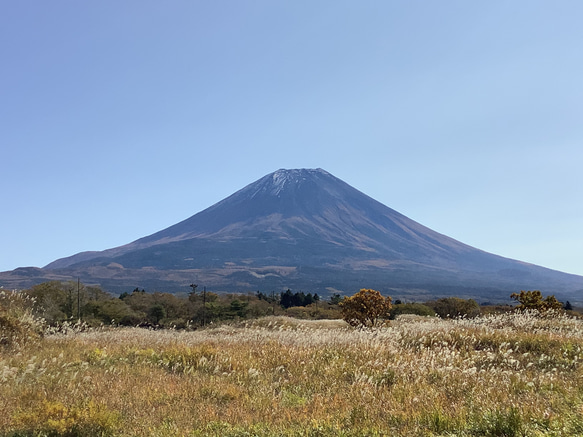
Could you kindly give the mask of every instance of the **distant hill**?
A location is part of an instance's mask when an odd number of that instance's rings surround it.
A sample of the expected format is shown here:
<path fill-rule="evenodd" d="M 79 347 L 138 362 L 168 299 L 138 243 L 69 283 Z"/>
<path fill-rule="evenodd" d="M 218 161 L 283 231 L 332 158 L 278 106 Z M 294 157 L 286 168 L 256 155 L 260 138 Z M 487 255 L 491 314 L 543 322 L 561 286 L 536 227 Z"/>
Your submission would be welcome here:
<path fill-rule="evenodd" d="M 484 252 L 429 229 L 369 197 L 322 169 L 282 169 L 261 178 L 214 205 L 175 225 L 125 245 L 99 252 L 84 252 L 54 261 L 42 269 L 29 268 L 0 273 L 0 285 L 7 287 L 26 287 L 50 278 L 79 278 L 86 283 L 98 284 L 112 292 L 130 291 L 135 287 L 164 291 L 188 291 L 188 285 L 194 281 L 214 291 L 278 291 L 289 288 L 324 295 L 334 292 L 351 294 L 363 287 L 377 289 L 402 299 L 427 299 L 440 296 L 472 297 L 480 301 L 504 301 L 514 291 L 537 289 L 572 302 L 583 302 L 583 277 L 560 272 Z"/>

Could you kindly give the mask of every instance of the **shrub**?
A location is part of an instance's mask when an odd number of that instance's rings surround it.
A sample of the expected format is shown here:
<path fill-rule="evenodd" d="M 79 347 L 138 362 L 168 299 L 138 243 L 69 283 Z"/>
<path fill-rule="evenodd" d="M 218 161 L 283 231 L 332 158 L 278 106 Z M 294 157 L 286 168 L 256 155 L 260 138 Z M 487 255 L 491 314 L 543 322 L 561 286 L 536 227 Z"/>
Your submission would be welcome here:
<path fill-rule="evenodd" d="M 36 303 L 34 309 L 36 315 L 45 319 L 47 323 L 51 325 L 69 319 L 73 314 L 73 298 L 67 292 L 64 285 L 58 281 L 51 281 L 35 285 L 24 292 L 33 298 Z"/>
<path fill-rule="evenodd" d="M 406 303 L 404 304 L 398 304 L 394 305 L 390 313 L 390 319 L 394 319 L 398 316 L 402 314 L 411 314 L 423 316 L 437 316 L 434 310 L 428 306 L 420 303 Z"/>
<path fill-rule="evenodd" d="M 520 311 L 527 310 L 535 310 L 541 312 L 546 312 L 550 310 L 558 311 L 563 309 L 562 303 L 557 300 L 554 295 L 549 295 L 543 299 L 542 294 L 538 289 L 533 291 L 521 291 L 520 294 L 516 293 L 512 293 L 510 297 L 519 302 L 519 305 L 515 308 Z"/>
<path fill-rule="evenodd" d="M 344 299 L 340 304 L 343 319 L 352 326 L 361 327 L 374 327 L 378 325 L 381 320 L 389 318 L 390 312 L 392 306 L 391 301 L 391 297 L 384 298 L 379 291 L 368 289 L 361 289 L 359 292 L 352 296 Z"/>
<path fill-rule="evenodd" d="M 119 321 L 119 325 L 124 326 L 137 326 L 141 324 L 145 318 L 145 316 L 143 315 L 134 314 L 130 314 L 122 317 Z"/>
<path fill-rule="evenodd" d="M 99 301 L 95 300 L 88 302 L 83 309 L 86 317 L 92 317 L 97 321 L 105 324 L 118 323 L 125 319 L 136 319 L 137 314 L 121 299 L 113 299 L 101 300 Z"/>
<path fill-rule="evenodd" d="M 426 304 L 431 307 L 439 317 L 444 318 L 470 317 L 470 318 L 478 316 L 480 313 L 480 306 L 472 299 L 467 300 L 455 297 L 451 297 L 449 298 L 442 298 Z"/>

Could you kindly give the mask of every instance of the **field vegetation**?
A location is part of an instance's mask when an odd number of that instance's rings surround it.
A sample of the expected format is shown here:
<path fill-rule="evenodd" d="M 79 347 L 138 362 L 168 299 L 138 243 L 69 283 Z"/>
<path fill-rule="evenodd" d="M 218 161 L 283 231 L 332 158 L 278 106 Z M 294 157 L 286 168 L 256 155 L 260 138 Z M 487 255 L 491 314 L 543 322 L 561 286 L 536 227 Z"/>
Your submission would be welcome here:
<path fill-rule="evenodd" d="M 1 321 L 0 378 L 0 435 L 9 436 L 472 436 L 570 436 L 583 434 L 583 324 L 579 319 L 560 312 L 528 310 L 471 317 L 443 318 L 404 314 L 373 329 L 354 328 L 341 320 L 310 320 L 270 315 L 251 320 L 240 319 L 195 330 L 104 326 L 93 328 L 65 323 L 50 327 L 31 310 L 30 294 L 2 291 L 0 298 Z"/>

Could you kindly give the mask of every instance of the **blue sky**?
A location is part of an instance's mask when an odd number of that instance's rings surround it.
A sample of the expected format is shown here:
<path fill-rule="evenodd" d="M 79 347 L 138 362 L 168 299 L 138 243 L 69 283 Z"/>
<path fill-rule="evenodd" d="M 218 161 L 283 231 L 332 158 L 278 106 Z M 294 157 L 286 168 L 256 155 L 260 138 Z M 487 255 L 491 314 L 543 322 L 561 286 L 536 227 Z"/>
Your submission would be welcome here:
<path fill-rule="evenodd" d="M 91 2 L 26 0 L 0 3 L 0 272 L 22 266 L 43 266 L 58 258 L 87 250 L 100 250 L 125 244 L 189 217 L 278 168 L 322 168 L 392 208 L 437 231 L 483 250 L 583 276 L 583 50 L 583 3 L 576 1 L 292 1 L 101 1 Z"/>

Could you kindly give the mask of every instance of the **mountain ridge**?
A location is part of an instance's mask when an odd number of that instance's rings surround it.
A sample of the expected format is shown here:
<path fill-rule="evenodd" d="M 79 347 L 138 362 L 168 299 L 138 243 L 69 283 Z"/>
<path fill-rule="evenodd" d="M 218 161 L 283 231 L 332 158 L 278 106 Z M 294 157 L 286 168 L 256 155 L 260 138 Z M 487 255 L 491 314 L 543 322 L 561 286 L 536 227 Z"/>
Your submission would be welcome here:
<path fill-rule="evenodd" d="M 423 294 L 434 295 L 457 292 L 474 297 L 508 298 L 510 292 L 536 288 L 567 296 L 576 302 L 583 288 L 583 278 L 495 255 L 472 247 L 428 228 L 368 196 L 322 169 L 280 169 L 253 182 L 213 205 L 174 225 L 124 245 L 99 252 L 84 252 L 56 260 L 40 270 L 39 276 L 76 274 L 116 291 L 124 290 L 131 285 L 149 288 L 156 287 L 178 290 L 192 283 L 192 278 L 223 291 L 293 288 L 316 291 L 323 294 L 335 290 L 350 292 L 362 287 L 374 287 L 408 296 Z M 6 275 L 0 273 L 0 285 Z"/>

